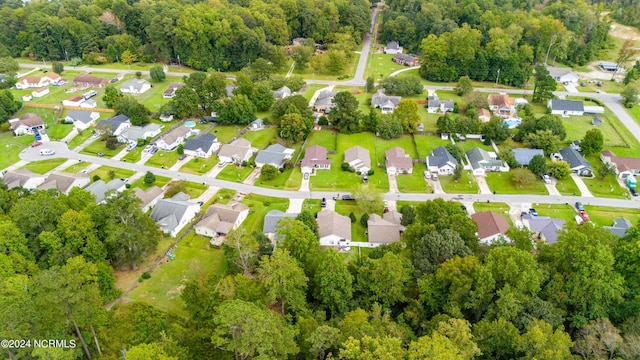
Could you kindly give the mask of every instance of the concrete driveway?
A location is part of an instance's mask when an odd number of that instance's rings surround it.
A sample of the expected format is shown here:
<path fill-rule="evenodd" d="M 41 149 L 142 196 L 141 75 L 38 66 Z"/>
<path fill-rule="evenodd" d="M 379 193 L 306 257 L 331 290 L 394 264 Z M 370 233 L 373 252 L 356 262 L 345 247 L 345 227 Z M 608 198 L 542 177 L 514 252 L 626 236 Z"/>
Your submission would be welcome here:
<path fill-rule="evenodd" d="M 593 197 L 588 187 L 583 181 L 583 180 L 579 175 L 575 174 L 571 174 L 571 176 L 581 192 L 582 197 Z"/>
<path fill-rule="evenodd" d="M 388 174 L 388 178 L 390 190 L 390 193 L 399 193 L 399 191 L 397 185 L 396 175 L 394 174 Z"/>
<path fill-rule="evenodd" d="M 545 182 L 545 186 L 550 196 L 551 195 L 556 195 L 560 196 L 561 195 L 558 191 L 556 187 L 557 180 L 555 179 L 554 179 L 550 182 L 552 183 L 546 184 Z"/>
<path fill-rule="evenodd" d="M 428 181 L 428 184 L 432 187 L 434 195 L 435 194 L 445 194 L 445 193 L 440 182 L 441 181 L 435 181 L 431 179 L 431 180 Z"/>
<path fill-rule="evenodd" d="M 492 192 L 488 185 L 484 176 L 474 176 L 475 179 L 478 185 L 480 190 L 480 194 L 492 194 Z"/>

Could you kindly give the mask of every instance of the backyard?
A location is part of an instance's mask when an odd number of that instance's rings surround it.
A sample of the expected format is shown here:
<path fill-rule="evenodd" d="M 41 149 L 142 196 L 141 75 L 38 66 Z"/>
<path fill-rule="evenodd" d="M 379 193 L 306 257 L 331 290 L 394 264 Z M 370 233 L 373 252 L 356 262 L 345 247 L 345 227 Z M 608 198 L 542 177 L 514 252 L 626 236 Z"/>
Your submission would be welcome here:
<path fill-rule="evenodd" d="M 187 317 L 188 313 L 180 296 L 186 282 L 190 280 L 200 280 L 209 274 L 222 273 L 224 265 L 224 255 L 222 249 L 212 248 L 209 243 L 209 238 L 192 233 L 188 233 L 174 251 L 175 258 L 160 265 L 151 273 L 151 278 L 141 283 L 127 296 L 134 300 L 141 301 L 174 313 Z"/>
<path fill-rule="evenodd" d="M 479 188 L 475 180 L 470 171 L 463 171 L 461 177 L 458 181 L 454 181 L 452 176 L 442 176 L 438 178 L 440 182 L 444 192 L 446 193 L 475 194 L 479 193 Z"/>
<path fill-rule="evenodd" d="M 242 137 L 250 142 L 252 147 L 261 150 L 267 147 L 276 136 L 278 128 L 274 127 L 270 127 L 260 130 L 254 130 L 246 132 Z"/>
<path fill-rule="evenodd" d="M 498 194 L 524 194 L 543 195 L 547 195 L 548 193 L 544 184 L 542 181 L 537 180 L 531 184 L 525 186 L 521 185 L 517 187 L 512 180 L 513 172 L 491 172 L 486 175 L 486 180 L 490 190 Z"/>
<path fill-rule="evenodd" d="M 128 178 L 134 175 L 136 171 L 106 166 L 102 166 L 89 173 L 89 175 L 92 181 L 96 175 L 105 182 L 108 182 L 112 179 L 119 178 Z"/>
<path fill-rule="evenodd" d="M 359 242 L 368 242 L 368 236 L 364 233 L 368 230 L 361 224 L 360 220 L 363 214 L 364 214 L 359 208 L 356 201 L 348 201 L 338 200 L 336 202 L 335 211 L 340 214 L 346 216 L 353 212 L 356 217 L 356 222 L 351 224 L 351 229 L 352 241 Z"/>
<path fill-rule="evenodd" d="M 239 133 L 240 129 L 238 126 L 224 125 L 217 125 L 209 132 L 216 136 L 220 144 L 224 144 L 228 143 Z"/>
<path fill-rule="evenodd" d="M 427 156 L 430 156 L 432 151 L 436 148 L 440 146 L 445 146 L 452 143 L 448 140 L 442 140 L 439 136 L 417 135 L 413 135 L 417 147 L 420 159 L 426 159 Z"/>
<path fill-rule="evenodd" d="M 67 161 L 67 159 L 61 158 L 56 158 L 52 159 L 49 159 L 30 162 L 23 167 L 35 173 L 40 174 L 44 174 L 52 170 L 61 165 Z"/>

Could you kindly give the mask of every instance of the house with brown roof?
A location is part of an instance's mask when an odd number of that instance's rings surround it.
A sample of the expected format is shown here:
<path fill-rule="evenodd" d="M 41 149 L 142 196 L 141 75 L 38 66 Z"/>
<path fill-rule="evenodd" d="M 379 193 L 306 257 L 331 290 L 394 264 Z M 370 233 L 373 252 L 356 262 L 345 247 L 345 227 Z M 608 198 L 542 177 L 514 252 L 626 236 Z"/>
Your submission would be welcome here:
<path fill-rule="evenodd" d="M 16 82 L 16 89 L 21 90 L 32 88 L 39 88 L 47 86 L 51 84 L 55 84 L 61 79 L 60 75 L 54 72 L 49 72 L 42 77 L 36 76 L 25 76 L 20 79 Z"/>
<path fill-rule="evenodd" d="M 471 217 L 478 227 L 478 236 L 481 242 L 489 244 L 501 236 L 505 236 L 505 232 L 509 229 L 510 225 L 505 217 L 492 211 L 487 211 L 485 212 L 480 212 L 472 214 Z"/>
<path fill-rule="evenodd" d="M 341 215 L 332 210 L 326 208 L 317 213 L 317 219 L 320 242 L 320 246 L 350 246 L 351 238 L 351 221 L 349 217 Z"/>
<path fill-rule="evenodd" d="M 314 145 L 306 149 L 304 158 L 301 162 L 301 170 L 304 175 L 306 173 L 311 174 L 315 170 L 319 170 L 323 169 L 325 170 L 330 169 L 331 164 L 331 160 L 327 158 L 327 149 L 323 147 L 318 145 Z"/>
<path fill-rule="evenodd" d="M 38 98 L 42 97 L 48 94 L 49 94 L 49 88 L 45 86 L 45 87 L 38 88 L 38 89 L 33 91 L 32 94 L 33 97 Z"/>
<path fill-rule="evenodd" d="M 253 155 L 256 150 L 252 147 L 250 142 L 243 138 L 239 138 L 230 143 L 222 145 L 218 153 L 219 160 L 223 162 L 240 164 L 245 161 L 249 161 Z"/>
<path fill-rule="evenodd" d="M 490 121 L 491 117 L 491 112 L 488 110 L 484 108 L 480 108 L 478 112 L 478 118 L 480 122 L 485 123 Z"/>
<path fill-rule="evenodd" d="M 90 74 L 86 74 L 75 77 L 73 80 L 74 87 L 83 88 L 104 88 L 109 84 L 109 80 L 102 78 L 97 77 Z"/>
<path fill-rule="evenodd" d="M 368 238 L 369 242 L 374 243 L 391 243 L 400 240 L 400 226 L 397 224 L 386 220 L 380 216 L 376 214 L 371 214 L 367 223 Z"/>
<path fill-rule="evenodd" d="M 4 174 L 2 181 L 10 189 L 17 187 L 22 187 L 26 189 L 32 190 L 36 188 L 40 185 L 45 181 L 45 176 L 40 174 L 33 173 L 33 172 L 25 168 L 14 171 L 9 171 Z"/>
<path fill-rule="evenodd" d="M 141 201 L 140 205 L 143 212 L 145 213 L 155 206 L 159 200 L 163 199 L 164 191 L 157 186 L 152 186 L 145 191 L 139 188 L 134 188 L 134 193 Z"/>
<path fill-rule="evenodd" d="M 195 229 L 196 234 L 215 238 L 221 235 L 226 235 L 233 229 L 239 227 L 249 214 L 249 208 L 245 205 L 241 203 L 237 203 L 233 205 L 223 204 L 212 204 L 207 210 L 203 218 L 196 224 Z"/>
<path fill-rule="evenodd" d="M 601 152 L 600 158 L 603 162 L 609 164 L 614 165 L 615 171 L 619 178 L 626 178 L 627 176 L 631 176 L 640 175 L 640 158 L 620 157 L 616 156 L 615 153 L 609 150 L 605 150 Z"/>
<path fill-rule="evenodd" d="M 53 172 L 46 178 L 45 182 L 38 187 L 38 189 L 43 190 L 55 189 L 67 195 L 73 187 L 78 187 L 83 188 L 90 183 L 90 178 L 88 174 L 80 173 Z"/>
<path fill-rule="evenodd" d="M 413 171 L 413 161 L 409 155 L 405 153 L 404 149 L 399 147 L 395 147 L 390 149 L 385 152 L 385 161 L 387 173 L 392 175 L 397 174 L 411 174 Z"/>
<path fill-rule="evenodd" d="M 161 138 L 156 141 L 156 145 L 160 150 L 170 151 L 176 148 L 186 140 L 187 136 L 191 133 L 190 129 L 183 125 L 181 125 L 165 133 Z"/>
<path fill-rule="evenodd" d="M 81 96 L 72 96 L 62 101 L 62 105 L 64 106 L 79 107 L 85 100 L 85 98 Z"/>
<path fill-rule="evenodd" d="M 516 102 L 514 98 L 509 96 L 505 92 L 500 94 L 492 94 L 488 95 L 488 102 L 490 110 L 495 114 L 499 116 L 504 118 L 508 118 L 517 115 L 515 107 Z"/>
<path fill-rule="evenodd" d="M 369 150 L 366 149 L 360 146 L 356 145 L 346 150 L 344 154 L 344 163 L 346 163 L 358 173 L 366 174 L 371 168 L 371 159 Z"/>
<path fill-rule="evenodd" d="M 170 83 L 166 90 L 163 93 L 163 98 L 168 99 L 172 98 L 174 97 L 177 90 L 185 85 L 184 83 Z"/>
<path fill-rule="evenodd" d="M 44 121 L 42 119 L 39 115 L 32 113 L 26 113 L 18 119 L 12 119 L 8 121 L 11 129 L 14 133 L 16 135 L 33 134 L 37 133 L 40 129 L 44 129 L 45 127 Z"/>

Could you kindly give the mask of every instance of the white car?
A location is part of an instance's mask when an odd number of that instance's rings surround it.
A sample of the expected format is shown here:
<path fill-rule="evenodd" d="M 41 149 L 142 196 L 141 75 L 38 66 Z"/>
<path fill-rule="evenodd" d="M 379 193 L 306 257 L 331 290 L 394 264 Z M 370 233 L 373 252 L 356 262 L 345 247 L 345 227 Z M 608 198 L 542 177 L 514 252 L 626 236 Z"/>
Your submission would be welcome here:
<path fill-rule="evenodd" d="M 40 155 L 43 156 L 55 155 L 55 151 L 51 149 L 41 149 L 40 151 Z"/>
<path fill-rule="evenodd" d="M 551 183 L 551 179 L 549 175 L 543 175 L 542 177 L 543 181 L 545 184 L 549 184 Z"/>
<path fill-rule="evenodd" d="M 431 179 L 432 175 L 430 171 L 425 170 L 424 173 L 424 178 L 427 179 Z"/>
<path fill-rule="evenodd" d="M 223 161 L 219 163 L 218 166 L 219 167 L 221 168 L 227 165 L 227 162 L 225 161 Z"/>

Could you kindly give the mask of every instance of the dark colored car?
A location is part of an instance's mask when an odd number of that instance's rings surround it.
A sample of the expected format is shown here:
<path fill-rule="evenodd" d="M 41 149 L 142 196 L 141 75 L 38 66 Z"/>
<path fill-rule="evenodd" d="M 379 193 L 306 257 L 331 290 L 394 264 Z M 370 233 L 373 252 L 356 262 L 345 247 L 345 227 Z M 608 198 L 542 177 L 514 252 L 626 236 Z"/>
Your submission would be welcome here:
<path fill-rule="evenodd" d="M 529 210 L 529 214 L 531 214 L 533 216 L 538 216 L 538 214 L 535 208 L 530 208 Z"/>
<path fill-rule="evenodd" d="M 103 157 L 104 155 L 104 153 L 102 152 L 98 152 L 97 155 L 99 157 Z"/>
<path fill-rule="evenodd" d="M 462 205 L 460 206 L 462 210 L 466 211 L 467 209 L 468 208 L 464 205 Z"/>
<path fill-rule="evenodd" d="M 180 155 L 178 159 L 181 160 L 183 160 L 187 157 L 185 156 L 187 155 L 184 154 Z"/>
<path fill-rule="evenodd" d="M 583 204 L 580 202 L 576 202 L 575 205 L 576 209 L 579 211 L 585 211 Z"/>
<path fill-rule="evenodd" d="M 321 206 L 322 208 L 326 207 L 326 198 L 322 198 L 321 202 Z"/>
<path fill-rule="evenodd" d="M 356 199 L 351 196 L 352 195 L 346 194 L 348 195 L 343 195 L 342 198 L 342 200 L 354 200 Z"/>
<path fill-rule="evenodd" d="M 633 188 L 634 189 L 630 189 L 630 191 L 633 197 L 634 196 L 638 196 L 638 192 L 637 189 Z"/>

